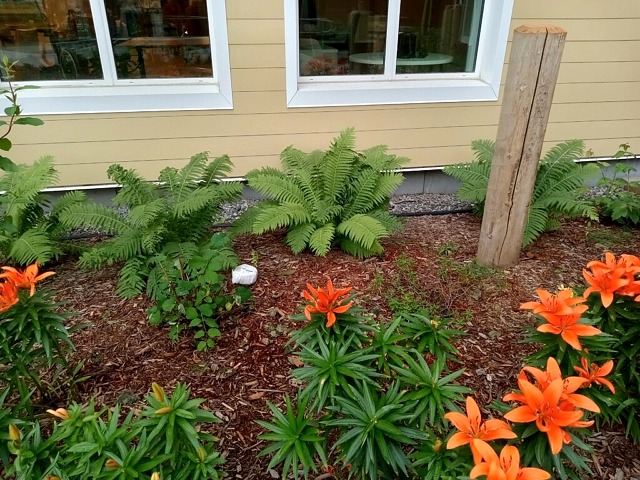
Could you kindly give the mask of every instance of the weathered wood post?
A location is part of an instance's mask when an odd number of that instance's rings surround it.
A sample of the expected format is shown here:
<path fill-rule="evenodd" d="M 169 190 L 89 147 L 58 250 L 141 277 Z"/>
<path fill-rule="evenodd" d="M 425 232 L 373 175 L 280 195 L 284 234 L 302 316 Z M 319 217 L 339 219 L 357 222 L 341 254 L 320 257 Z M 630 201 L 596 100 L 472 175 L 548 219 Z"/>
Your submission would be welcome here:
<path fill-rule="evenodd" d="M 478 264 L 500 267 L 508 267 L 518 262 L 539 162 L 567 31 L 559 27 L 549 25 L 519 26 L 514 33 L 493 159 L 483 217 L 477 256 Z"/>

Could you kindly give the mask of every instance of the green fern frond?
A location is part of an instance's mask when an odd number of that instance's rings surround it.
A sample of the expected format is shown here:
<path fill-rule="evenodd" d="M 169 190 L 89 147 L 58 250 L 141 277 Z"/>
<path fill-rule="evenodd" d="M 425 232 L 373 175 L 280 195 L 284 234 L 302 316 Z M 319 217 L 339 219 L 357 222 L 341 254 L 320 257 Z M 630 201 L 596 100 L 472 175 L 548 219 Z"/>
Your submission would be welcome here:
<path fill-rule="evenodd" d="M 529 245 L 545 232 L 545 230 L 549 217 L 548 211 L 543 208 L 536 208 L 532 206 L 529 211 L 527 222 L 523 238 L 522 246 L 525 247 Z"/>
<path fill-rule="evenodd" d="M 560 229 L 562 225 L 558 219 L 556 218 L 549 218 L 545 226 L 545 232 L 555 231 L 556 230 Z"/>
<path fill-rule="evenodd" d="M 283 203 L 277 205 L 269 206 L 262 208 L 255 218 L 253 223 L 252 230 L 253 233 L 260 234 L 280 228 L 298 225 L 311 222 L 311 218 L 307 210 L 299 204 Z"/>
<path fill-rule="evenodd" d="M 448 175 L 461 182 L 460 188 L 457 192 L 457 197 L 462 200 L 477 203 L 485 202 L 491 168 L 491 162 L 474 162 L 472 163 L 452 165 L 444 168 L 443 172 Z"/>
<path fill-rule="evenodd" d="M 348 184 L 351 169 L 357 155 L 354 151 L 355 145 L 355 134 L 353 128 L 348 128 L 343 131 L 333 140 L 329 149 L 324 156 L 320 168 L 323 180 L 324 196 L 328 199 L 337 199 Z"/>
<path fill-rule="evenodd" d="M 191 258 L 198 254 L 199 250 L 198 246 L 192 242 L 171 242 L 166 244 L 162 250 L 163 255 L 173 260 L 183 258 Z"/>
<path fill-rule="evenodd" d="M 155 230 L 147 231 L 143 234 L 141 238 L 141 242 L 142 250 L 145 255 L 151 255 L 158 251 L 163 242 L 164 238 L 164 231 L 161 227 Z"/>
<path fill-rule="evenodd" d="M 138 205 L 129 210 L 127 214 L 127 218 L 130 222 L 130 226 L 134 228 L 141 228 L 146 227 L 153 222 L 157 220 L 159 216 L 167 214 L 167 205 L 165 199 L 160 198 L 148 203 Z"/>
<path fill-rule="evenodd" d="M 293 253 L 296 254 L 300 253 L 306 249 L 309 244 L 310 238 L 317 228 L 315 224 L 311 223 L 307 223 L 291 228 L 288 232 L 285 238 L 285 242 L 289 245 Z"/>
<path fill-rule="evenodd" d="M 60 222 L 65 226 L 69 228 L 88 227 L 99 230 L 104 233 L 123 234 L 131 230 L 126 221 L 112 209 L 102 205 L 96 204 L 74 204 L 67 207 L 60 212 Z"/>
<path fill-rule="evenodd" d="M 110 254 L 108 242 L 98 245 L 84 252 L 80 258 L 78 263 L 81 268 L 97 268 L 105 264 L 113 265 L 113 259 Z"/>
<path fill-rule="evenodd" d="M 237 235 L 241 235 L 251 233 L 253 232 L 253 225 L 257 216 L 261 213 L 263 209 L 277 205 L 277 202 L 272 201 L 268 202 L 262 202 L 247 209 L 241 214 L 239 218 L 234 221 L 230 229 L 232 234 Z"/>
<path fill-rule="evenodd" d="M 387 209 L 383 210 L 381 209 L 377 209 L 369 212 L 367 214 L 375 219 L 380 222 L 389 233 L 403 229 L 403 224 L 399 218 L 395 216 L 390 214 Z"/>
<path fill-rule="evenodd" d="M 322 191 L 317 185 L 319 177 L 316 173 L 315 175 L 312 170 L 293 169 L 290 174 L 304 195 L 304 202 L 312 208 L 316 208 L 317 204 L 321 201 Z"/>
<path fill-rule="evenodd" d="M 57 174 L 53 166 L 53 158 L 49 155 L 36 160 L 32 165 L 16 165 L 16 169 L 6 171 L 0 179 L 0 190 L 5 192 L 0 198 L 0 204 L 3 215 L 18 218 L 24 208 L 31 204 L 35 203 L 41 192 L 44 188 L 51 186 L 57 178 Z"/>
<path fill-rule="evenodd" d="M 127 261 L 135 257 L 143 255 L 144 249 L 141 236 L 136 235 L 138 232 L 131 232 L 131 235 L 121 235 L 109 241 L 108 243 L 110 258 L 113 261 L 118 261 L 123 260 Z"/>
<path fill-rule="evenodd" d="M 205 208 L 214 202 L 218 202 L 218 196 L 212 187 L 203 187 L 191 191 L 189 195 L 185 197 L 176 200 L 170 213 L 168 211 L 167 214 L 171 214 L 176 218 L 188 217 Z"/>
<path fill-rule="evenodd" d="M 204 187 L 211 186 L 218 182 L 229 174 L 233 170 L 233 165 L 228 155 L 222 155 L 211 160 L 206 166 L 201 179 Z"/>
<path fill-rule="evenodd" d="M 56 202 L 52 205 L 50 213 L 50 218 L 58 218 L 61 212 L 68 207 L 72 205 L 81 204 L 85 202 L 87 197 L 85 193 L 81 191 L 70 191 L 58 198 Z"/>
<path fill-rule="evenodd" d="M 356 214 L 364 213 L 373 208 L 381 202 L 389 197 L 384 195 L 380 196 L 376 196 L 377 189 L 378 185 L 382 178 L 379 171 L 368 168 L 360 172 L 349 187 L 352 192 L 351 198 L 351 202 L 345 207 L 343 212 L 344 218 L 348 218 Z"/>
<path fill-rule="evenodd" d="M 582 140 L 575 139 L 562 142 L 550 148 L 540 162 L 544 163 L 548 162 L 571 161 L 578 160 L 584 156 L 584 150 L 585 146 Z"/>
<path fill-rule="evenodd" d="M 16 264 L 23 266 L 31 264 L 37 261 L 40 263 L 45 263 L 53 257 L 56 251 L 55 245 L 50 238 L 46 231 L 38 228 L 34 228 L 26 231 L 12 242 L 11 248 L 9 252 L 2 252 L 2 256 L 11 260 Z"/>
<path fill-rule="evenodd" d="M 345 236 L 354 242 L 361 245 L 366 250 L 371 249 L 375 241 L 383 237 L 388 236 L 388 232 L 382 223 L 368 215 L 362 214 L 358 214 L 340 223 L 336 228 L 337 232 Z"/>
<path fill-rule="evenodd" d="M 493 159 L 495 148 L 495 142 L 491 140 L 485 139 L 479 139 L 471 141 L 471 148 L 477 161 L 484 163 L 491 163 Z"/>
<path fill-rule="evenodd" d="M 297 170 L 301 170 L 309 172 L 314 172 L 319 160 L 317 155 L 308 154 L 292 146 L 289 146 L 283 150 L 280 156 L 281 162 L 285 172 L 290 174 Z"/>
<path fill-rule="evenodd" d="M 309 247 L 315 255 L 324 256 L 330 251 L 335 234 L 335 228 L 332 223 L 328 223 L 313 231 L 309 239 Z"/>
<path fill-rule="evenodd" d="M 208 160 L 208 156 L 207 152 L 202 152 L 192 156 L 187 164 L 179 170 L 168 168 L 163 169 L 160 173 L 159 180 L 164 183 L 161 188 L 168 195 L 170 195 L 175 203 L 179 203 L 184 201 L 189 198 L 193 191 L 198 187 L 197 183 L 203 176 L 205 171 L 205 167 Z"/>
<path fill-rule="evenodd" d="M 286 174 L 274 168 L 264 168 L 260 170 L 247 175 L 250 187 L 272 199 L 276 200 L 283 203 L 296 203 L 307 206 L 305 193 L 296 182 L 296 178 Z"/>
<path fill-rule="evenodd" d="M 565 194 L 545 197 L 534 204 L 535 208 L 544 208 L 553 214 L 571 217 L 586 217 L 594 221 L 599 220 L 598 211 L 591 201 L 578 199 Z"/>
<path fill-rule="evenodd" d="M 146 203 L 158 197 L 158 189 L 157 185 L 146 181 L 133 169 L 126 169 L 118 164 L 113 164 L 107 169 L 107 174 L 110 179 L 119 184 L 121 188 L 112 200 L 113 204 L 117 206 L 128 206 L 130 207 Z"/>
<path fill-rule="evenodd" d="M 387 173 L 381 173 L 377 184 L 372 195 L 374 200 L 373 205 L 376 207 L 388 201 L 391 196 L 404 181 L 404 176 L 397 173 Z"/>
<path fill-rule="evenodd" d="M 344 207 L 336 204 L 326 199 L 322 199 L 317 202 L 314 209 L 312 216 L 315 223 L 319 224 L 323 224 L 329 222 L 333 222 L 337 218 L 341 217 Z"/>
<path fill-rule="evenodd" d="M 139 258 L 135 257 L 128 260 L 124 265 L 120 271 L 118 286 L 117 285 L 116 294 L 125 298 L 131 298 L 141 293 L 145 288 L 146 283 L 145 279 L 147 275 L 144 258 Z"/>
<path fill-rule="evenodd" d="M 379 255 L 383 253 L 383 248 L 381 244 L 377 241 L 375 241 L 370 249 L 366 249 L 359 244 L 345 237 L 341 237 L 338 242 L 341 249 L 345 252 L 353 256 L 360 258 L 367 258 L 375 255 Z"/>
<path fill-rule="evenodd" d="M 388 147 L 385 145 L 378 145 L 364 150 L 359 158 L 365 164 L 378 171 L 385 171 L 396 170 L 400 168 L 410 161 L 407 157 L 399 157 L 395 155 L 391 155 L 387 153 Z"/>
<path fill-rule="evenodd" d="M 239 199 L 242 195 L 244 187 L 242 183 L 238 182 L 224 181 L 209 187 L 208 188 L 214 192 L 212 205 L 216 208 L 221 204 L 225 202 L 233 202 Z"/>

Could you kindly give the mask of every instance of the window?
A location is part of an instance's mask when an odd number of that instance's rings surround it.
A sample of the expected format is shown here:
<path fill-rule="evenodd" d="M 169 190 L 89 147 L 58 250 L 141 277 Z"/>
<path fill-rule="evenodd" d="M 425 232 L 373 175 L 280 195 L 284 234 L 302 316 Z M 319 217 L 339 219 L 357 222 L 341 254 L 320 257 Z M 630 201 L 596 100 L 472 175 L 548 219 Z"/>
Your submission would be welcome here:
<path fill-rule="evenodd" d="M 513 4 L 513 0 L 349 0 L 285 0 L 285 30 L 287 65 L 287 100 L 290 107 L 492 100 L 497 99 Z"/>
<path fill-rule="evenodd" d="M 225 10 L 225 2 L 214 0 L 2 0 L 0 4 L 0 53 L 15 63 L 14 82 L 38 85 L 41 89 L 21 91 L 20 103 L 27 113 L 66 113 L 220 108 L 232 108 Z"/>

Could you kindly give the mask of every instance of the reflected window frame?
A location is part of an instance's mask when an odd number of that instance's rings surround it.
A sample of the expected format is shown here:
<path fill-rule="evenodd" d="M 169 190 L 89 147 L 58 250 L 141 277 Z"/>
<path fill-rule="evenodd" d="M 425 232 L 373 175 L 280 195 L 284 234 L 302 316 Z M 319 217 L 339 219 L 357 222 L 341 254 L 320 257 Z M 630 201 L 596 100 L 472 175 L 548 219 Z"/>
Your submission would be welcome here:
<path fill-rule="evenodd" d="M 20 98 L 21 107 L 25 114 L 61 114 L 194 110 L 233 109 L 227 26 L 226 2 L 217 0 L 206 0 L 208 16 L 211 56 L 213 75 L 209 77 L 148 79 L 144 78 L 126 79 L 116 79 L 108 21 L 104 0 L 89 0 L 94 21 L 97 42 L 104 70 L 114 70 L 110 76 L 106 71 L 103 79 L 81 80 L 58 80 L 13 82 L 17 85 L 37 85 L 37 89 L 22 90 Z M 7 82 L 0 82 L 0 87 L 7 87 Z"/>
<path fill-rule="evenodd" d="M 396 64 L 397 41 L 386 41 L 385 58 L 394 57 L 383 74 L 300 76 L 299 0 L 285 0 L 285 39 L 287 107 L 316 107 L 362 105 L 407 104 L 479 101 L 496 101 L 498 98 L 513 10 L 514 0 L 484 0 L 475 65 L 473 72 L 428 73 L 429 74 L 396 73 Z M 399 34 L 400 0 L 389 0 L 386 38 L 397 39 Z"/>

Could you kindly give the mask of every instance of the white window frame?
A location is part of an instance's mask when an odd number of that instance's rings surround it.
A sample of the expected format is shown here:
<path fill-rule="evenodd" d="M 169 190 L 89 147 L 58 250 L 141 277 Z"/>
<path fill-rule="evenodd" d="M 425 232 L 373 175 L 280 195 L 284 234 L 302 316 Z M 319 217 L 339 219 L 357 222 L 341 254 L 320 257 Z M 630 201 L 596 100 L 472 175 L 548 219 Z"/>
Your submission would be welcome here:
<path fill-rule="evenodd" d="M 496 101 L 498 97 L 512 14 L 514 0 L 485 0 L 474 72 L 414 74 L 396 74 L 394 42 L 386 42 L 385 62 L 385 73 L 381 75 L 359 75 L 300 77 L 299 72 L 298 23 L 298 0 L 285 0 L 285 42 L 287 107 L 313 107 L 365 105 L 478 101 Z M 387 30 L 387 38 L 397 38 L 399 28 L 400 0 L 389 0 L 389 10 Z"/>
<path fill-rule="evenodd" d="M 101 80 L 37 81 L 14 82 L 16 86 L 23 85 L 38 85 L 38 89 L 29 89 L 20 91 L 19 102 L 24 114 L 62 114 L 185 110 L 233 109 L 226 15 L 225 0 L 207 0 L 208 21 L 211 40 L 211 58 L 213 69 L 213 76 L 209 78 L 135 79 L 116 79 L 114 60 L 104 4 L 103 0 L 90 0 L 98 45 L 105 78 Z"/>

